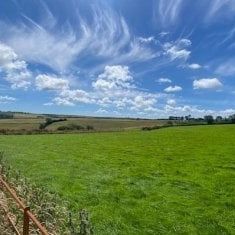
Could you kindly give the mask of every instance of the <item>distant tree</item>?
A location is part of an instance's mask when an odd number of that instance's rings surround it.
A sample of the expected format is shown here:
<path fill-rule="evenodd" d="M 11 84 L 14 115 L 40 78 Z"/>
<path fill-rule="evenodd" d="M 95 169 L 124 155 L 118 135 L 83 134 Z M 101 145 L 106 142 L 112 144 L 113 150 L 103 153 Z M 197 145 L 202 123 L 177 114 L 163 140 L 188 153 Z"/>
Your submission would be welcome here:
<path fill-rule="evenodd" d="M 87 125 L 86 128 L 88 130 L 94 130 L 94 127 L 90 125 Z"/>
<path fill-rule="evenodd" d="M 40 123 L 39 126 L 40 131 L 41 130 L 45 129 L 45 123 Z"/>
<path fill-rule="evenodd" d="M 223 121 L 223 117 L 221 116 L 217 116 L 216 118 L 216 122 L 222 122 Z"/>
<path fill-rule="evenodd" d="M 185 120 L 189 121 L 191 119 L 191 115 L 187 115 L 189 116 L 185 116 Z"/>
<path fill-rule="evenodd" d="M 54 122 L 53 121 L 51 118 L 50 118 L 46 118 L 46 124 L 48 125 Z"/>
<path fill-rule="evenodd" d="M 68 120 L 66 118 L 62 119 L 57 119 L 53 120 L 52 118 L 46 118 L 44 123 L 42 123 L 39 125 L 39 129 L 41 129 L 41 130 L 46 128 L 48 126 L 52 124 L 53 123 L 58 122 L 62 122 Z"/>
<path fill-rule="evenodd" d="M 204 120 L 208 123 L 206 124 L 210 124 L 209 125 L 214 123 L 214 119 L 212 115 L 208 115 L 204 117 Z"/>
<path fill-rule="evenodd" d="M 13 119 L 14 117 L 14 115 L 12 113 L 8 112 L 4 112 L 0 111 L 0 119 Z"/>
<path fill-rule="evenodd" d="M 229 119 L 231 123 L 235 123 L 235 114 L 234 114 L 230 116 Z"/>

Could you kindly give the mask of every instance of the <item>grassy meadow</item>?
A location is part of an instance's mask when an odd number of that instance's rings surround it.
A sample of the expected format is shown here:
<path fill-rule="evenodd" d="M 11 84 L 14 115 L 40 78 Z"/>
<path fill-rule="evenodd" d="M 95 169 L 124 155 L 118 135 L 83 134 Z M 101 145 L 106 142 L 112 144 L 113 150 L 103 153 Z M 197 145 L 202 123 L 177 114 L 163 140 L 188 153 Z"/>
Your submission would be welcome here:
<path fill-rule="evenodd" d="M 18 130 L 22 130 L 23 129 L 27 130 L 38 129 L 40 123 L 44 122 L 44 119 L 42 118 L 39 119 L 35 118 L 16 118 L 12 119 L 0 119 L 0 129 Z"/>
<path fill-rule="evenodd" d="M 164 234 L 235 234 L 235 125 L 213 125 L 211 126 L 175 127 L 148 132 L 137 131 L 102 133 L 38 135 L 0 136 L 0 150 L 5 152 L 9 163 L 16 169 L 21 170 L 22 174 L 29 177 L 30 181 L 45 186 L 50 190 L 58 192 L 61 197 L 69 201 L 71 209 L 75 211 L 81 208 L 85 208 L 89 211 L 94 228 L 96 234 L 106 235 L 118 234 L 122 235 L 129 234 L 133 235 Z"/>
<path fill-rule="evenodd" d="M 58 127 L 72 124 L 84 126 L 90 125 L 90 126 L 94 127 L 94 130 L 99 131 L 115 131 L 128 130 L 139 129 L 146 126 L 151 127 L 157 125 L 162 125 L 168 121 L 164 120 L 147 120 L 139 119 L 141 120 L 131 119 L 126 119 L 98 118 L 68 118 L 67 121 L 54 123 L 48 126 L 47 129 L 48 130 L 56 131 Z"/>
<path fill-rule="evenodd" d="M 77 118 L 69 118 L 65 121 L 59 122 L 54 123 L 46 127 L 46 130 L 51 131 L 56 131 L 59 127 L 73 124 L 78 125 L 85 127 L 88 125 L 93 126 L 95 131 L 116 131 L 134 129 L 140 129 L 143 127 L 151 127 L 157 125 L 162 125 L 168 121 L 164 120 L 147 120 L 139 119 L 141 120 L 133 119 L 117 119 L 107 118 L 85 117 L 81 117 Z M 46 116 L 39 117 L 35 117 L 24 115 L 26 116 L 18 116 L 11 119 L 0 119 L 0 129 L 17 130 L 21 130 L 23 129 L 28 131 L 38 129 L 40 124 L 45 122 Z"/>

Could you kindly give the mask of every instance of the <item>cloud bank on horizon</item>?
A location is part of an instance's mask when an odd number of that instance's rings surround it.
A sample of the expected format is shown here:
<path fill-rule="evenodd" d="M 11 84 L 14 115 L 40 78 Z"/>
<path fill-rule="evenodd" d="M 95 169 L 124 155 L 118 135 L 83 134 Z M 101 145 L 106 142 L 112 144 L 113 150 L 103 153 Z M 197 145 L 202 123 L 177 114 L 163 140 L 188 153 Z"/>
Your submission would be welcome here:
<path fill-rule="evenodd" d="M 39 1 L 13 0 L 1 0 L 0 5 L 0 109 L 34 112 L 111 116 L 121 116 L 155 118 L 166 117 L 170 115 L 184 115 L 203 116 L 207 114 L 226 116 L 235 113 L 235 0 L 210 0 L 200 1 L 187 0 L 118 1 L 93 0 L 89 1 L 81 0 L 43 0 Z"/>

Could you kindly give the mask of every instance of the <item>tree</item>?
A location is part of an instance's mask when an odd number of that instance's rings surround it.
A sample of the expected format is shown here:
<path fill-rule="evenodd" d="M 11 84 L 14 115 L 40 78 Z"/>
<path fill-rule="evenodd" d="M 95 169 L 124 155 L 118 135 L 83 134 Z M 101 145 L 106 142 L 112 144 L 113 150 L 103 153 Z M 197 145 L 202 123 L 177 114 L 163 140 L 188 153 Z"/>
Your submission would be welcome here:
<path fill-rule="evenodd" d="M 186 117 L 185 115 L 185 120 L 189 121 L 191 119 L 191 115 L 187 115 Z"/>
<path fill-rule="evenodd" d="M 207 123 L 208 124 L 210 125 L 214 123 L 214 119 L 212 115 L 208 115 L 204 117 L 204 119 Z"/>
<path fill-rule="evenodd" d="M 223 121 L 223 117 L 221 116 L 217 116 L 216 118 L 216 122 L 222 122 Z"/>
<path fill-rule="evenodd" d="M 230 116 L 229 119 L 231 122 L 231 123 L 235 123 L 235 114 L 234 114 Z"/>

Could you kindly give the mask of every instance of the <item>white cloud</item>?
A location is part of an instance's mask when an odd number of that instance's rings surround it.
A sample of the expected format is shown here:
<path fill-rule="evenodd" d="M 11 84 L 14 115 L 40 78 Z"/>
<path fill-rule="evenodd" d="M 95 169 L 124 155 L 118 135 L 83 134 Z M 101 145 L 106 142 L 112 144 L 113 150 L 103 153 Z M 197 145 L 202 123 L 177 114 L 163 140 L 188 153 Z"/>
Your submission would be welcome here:
<path fill-rule="evenodd" d="M 189 39 L 182 38 L 184 39 L 180 39 L 178 42 L 178 47 L 181 47 L 179 48 L 184 47 L 189 47 L 193 44 L 192 43 Z"/>
<path fill-rule="evenodd" d="M 235 113 L 235 111 L 234 109 L 216 110 L 204 109 L 197 106 L 184 105 L 180 106 L 176 106 L 166 105 L 163 111 L 161 112 L 166 116 L 183 116 L 191 114 L 194 117 L 203 117 L 206 115 L 220 116 L 227 117 Z"/>
<path fill-rule="evenodd" d="M 71 106 L 77 103 L 94 104 L 107 108 L 115 108 L 118 110 L 130 110 L 134 111 L 140 110 L 151 111 L 155 110 L 155 106 L 157 102 L 158 97 L 162 97 L 162 94 L 155 94 L 148 92 L 139 90 L 134 84 L 134 80 L 132 76 L 128 66 L 115 65 L 111 66 L 105 66 L 103 73 L 99 74 L 96 79 L 92 84 L 93 89 L 87 92 L 87 91 L 76 89 L 78 90 L 65 89 L 58 92 L 57 96 L 53 99 L 51 103 L 58 105 L 64 105 Z"/>
<path fill-rule="evenodd" d="M 145 38 L 143 37 L 138 37 L 137 40 L 138 40 L 142 43 L 152 43 L 156 42 L 156 39 L 152 36 L 150 37 Z"/>
<path fill-rule="evenodd" d="M 180 59 L 182 59 L 187 60 L 189 57 L 191 53 L 191 52 L 185 49 L 180 49 L 176 46 L 172 46 L 170 47 L 166 50 L 166 54 L 168 54 L 170 56 L 171 60 Z"/>
<path fill-rule="evenodd" d="M 13 62 L 16 61 L 18 57 L 14 51 L 9 47 L 8 46 L 1 43 L 0 44 L 0 63 L 1 67 L 6 68 L 12 67 L 10 66 L 15 63 Z"/>
<path fill-rule="evenodd" d="M 69 89 L 69 81 L 65 79 L 59 78 L 54 75 L 51 75 L 41 74 L 37 76 L 35 82 L 36 88 L 39 90 L 64 90 Z"/>
<path fill-rule="evenodd" d="M 45 106 L 51 106 L 55 104 L 52 102 L 48 102 L 43 104 Z"/>
<path fill-rule="evenodd" d="M 16 101 L 16 98 L 8 96 L 0 96 L 0 103 L 10 103 Z"/>
<path fill-rule="evenodd" d="M 235 59 L 231 59 L 226 61 L 225 62 L 218 66 L 215 72 L 218 74 L 222 75 L 223 76 L 231 76 L 235 75 Z"/>
<path fill-rule="evenodd" d="M 175 107 L 176 105 L 176 101 L 174 99 L 170 99 L 168 100 L 167 101 L 167 105 L 172 106 L 170 107 Z"/>
<path fill-rule="evenodd" d="M 168 78 L 160 78 L 156 81 L 161 84 L 166 83 L 171 83 L 172 81 Z"/>
<path fill-rule="evenodd" d="M 97 104 L 103 107 L 107 107 L 108 106 L 111 104 L 112 104 L 112 100 L 108 97 L 100 97 L 102 98 L 98 99 Z"/>
<path fill-rule="evenodd" d="M 172 61 L 178 59 L 182 59 L 186 61 L 189 57 L 191 53 L 192 52 L 187 49 L 190 45 L 191 47 L 191 41 L 187 39 L 181 39 L 181 40 L 174 42 L 168 43 L 170 42 L 168 42 L 163 45 L 164 53 L 164 54 L 169 56 Z"/>
<path fill-rule="evenodd" d="M 27 90 L 31 84 L 31 82 L 30 80 L 32 76 L 31 72 L 26 69 L 24 69 L 20 71 L 14 70 L 8 70 L 5 78 L 8 82 L 12 84 L 11 87 L 13 89 L 22 89 Z"/>
<path fill-rule="evenodd" d="M 181 106 L 171 105 L 167 104 L 164 109 L 167 114 L 172 115 L 178 115 L 180 116 L 194 112 L 193 111 L 193 107 L 187 105 Z"/>
<path fill-rule="evenodd" d="M 162 94 L 153 94 L 145 91 L 141 91 L 135 86 L 134 81 L 128 66 L 115 65 L 111 66 L 105 66 L 103 73 L 99 74 L 96 79 L 92 84 L 93 89 L 89 91 L 79 90 L 64 89 L 58 92 L 56 97 L 50 102 L 50 105 L 54 104 L 59 105 L 72 106 L 78 103 L 92 104 L 98 105 L 102 107 L 109 108 L 115 108 L 118 110 L 129 110 L 136 111 L 138 110 L 153 111 L 157 102 L 158 97 L 162 96 Z M 49 83 L 49 87 L 51 90 L 54 85 L 54 79 L 53 84 Z M 47 85 L 47 79 L 46 82 Z"/>
<path fill-rule="evenodd" d="M 30 83 L 31 76 L 31 72 L 28 70 L 27 65 L 25 61 L 19 59 L 18 55 L 15 53 L 13 49 L 6 45 L 2 43 L 0 43 L 0 70 L 3 74 L 3 78 L 10 83 L 12 88 L 14 89 L 21 88 L 26 89 L 30 86 L 31 82 Z"/>
<path fill-rule="evenodd" d="M 154 106 L 157 102 L 157 96 L 153 94 L 147 92 L 139 91 L 135 85 L 134 80 L 129 70 L 128 66 L 115 65 L 113 66 L 106 66 L 103 73 L 100 74 L 97 78 L 97 80 L 92 83 L 93 88 L 96 90 L 98 98 L 98 103 L 105 107 L 113 105 L 119 109 L 123 109 L 128 108 L 131 110 L 138 110 L 142 109 L 147 110 L 153 109 Z"/>
<path fill-rule="evenodd" d="M 217 89 L 222 87 L 224 85 L 218 80 L 220 79 L 214 78 L 201 78 L 203 79 L 194 80 L 193 83 L 193 88 L 196 89 Z"/>
<path fill-rule="evenodd" d="M 150 98 L 145 99 L 147 98 L 141 95 L 139 95 L 135 97 L 133 101 L 131 101 L 132 105 L 132 110 L 152 110 L 154 105 L 158 102 L 157 101 L 155 98 L 148 97 Z"/>
<path fill-rule="evenodd" d="M 101 108 L 97 110 L 96 113 L 101 114 L 107 114 L 109 112 L 106 110 Z"/>
<path fill-rule="evenodd" d="M 53 99 L 53 102 L 58 105 L 71 106 L 75 105 L 75 103 L 82 103 L 89 104 L 96 103 L 96 101 L 93 97 L 92 99 L 92 95 L 85 91 L 77 89 L 78 90 L 62 90 L 59 94 L 59 96 Z"/>
<path fill-rule="evenodd" d="M 64 97 L 55 97 L 53 100 L 53 104 L 52 102 L 48 102 L 51 104 L 49 105 L 54 104 L 55 104 L 59 106 L 74 106 L 75 104 Z"/>
<path fill-rule="evenodd" d="M 164 90 L 165 92 L 170 93 L 182 91 L 182 87 L 178 86 L 170 86 L 165 89 Z"/>
<path fill-rule="evenodd" d="M 99 87 L 94 86 L 94 90 L 88 92 L 81 90 L 62 90 L 58 95 L 49 105 L 55 104 L 58 105 L 63 105 L 72 106 L 78 103 L 93 104 L 101 106 L 96 112 L 98 114 L 110 114 L 108 110 L 112 109 L 113 113 L 117 111 L 120 115 L 131 116 L 135 117 L 137 115 L 143 117 L 159 117 L 157 118 L 173 115 L 182 116 L 190 114 L 196 117 L 202 117 L 207 114 L 227 116 L 226 115 L 234 113 L 232 109 L 219 111 L 203 109 L 194 106 L 186 105 L 178 106 L 175 100 L 170 98 L 170 95 L 154 94 L 147 92 L 138 90 L 137 86 L 127 86 L 122 84 L 121 86 L 113 86 L 109 89 L 106 87 Z M 103 73 L 98 75 L 95 82 L 101 79 L 109 82 L 115 80 L 121 81 L 125 83 L 134 82 L 132 75 L 130 74 L 129 67 L 117 65 L 115 66 L 106 66 Z M 182 88 L 178 86 L 171 86 L 165 89 L 169 92 L 174 92 L 182 90 Z M 166 104 L 164 108 L 157 108 L 158 98 L 166 100 Z"/>
<path fill-rule="evenodd" d="M 133 77 L 131 75 L 128 67 L 126 66 L 117 65 L 113 66 L 106 66 L 104 72 L 98 76 L 98 78 L 96 81 L 92 83 L 92 86 L 97 90 L 101 90 L 105 91 L 106 90 L 115 90 L 125 88 L 129 88 L 132 86 L 131 83 L 133 81 Z"/>
<path fill-rule="evenodd" d="M 123 81 L 124 82 L 133 80 L 132 76 L 130 74 L 129 67 L 127 66 L 116 65 L 112 66 L 106 66 L 105 69 L 104 73 L 100 74 L 98 77 L 98 79 L 102 79 L 113 80 Z"/>
<path fill-rule="evenodd" d="M 164 37 L 170 34 L 169 32 L 164 32 L 164 31 L 160 33 L 159 34 L 160 37 Z"/>
<path fill-rule="evenodd" d="M 187 67 L 191 69 L 196 70 L 201 68 L 203 67 L 199 64 L 195 63 L 191 64 L 188 64 Z"/>

